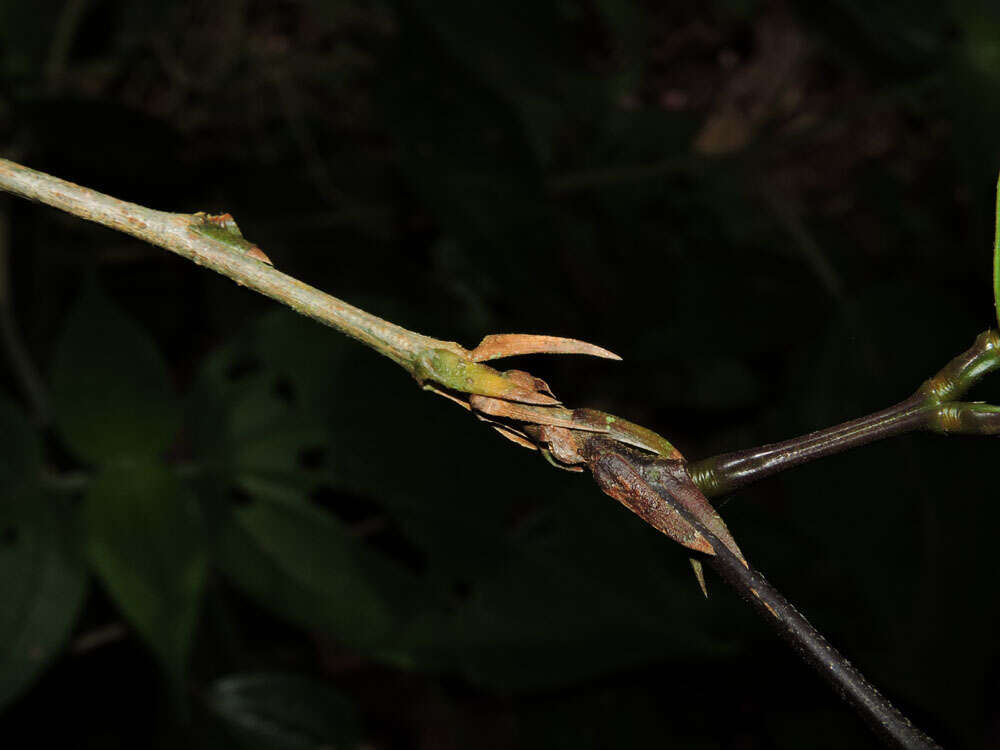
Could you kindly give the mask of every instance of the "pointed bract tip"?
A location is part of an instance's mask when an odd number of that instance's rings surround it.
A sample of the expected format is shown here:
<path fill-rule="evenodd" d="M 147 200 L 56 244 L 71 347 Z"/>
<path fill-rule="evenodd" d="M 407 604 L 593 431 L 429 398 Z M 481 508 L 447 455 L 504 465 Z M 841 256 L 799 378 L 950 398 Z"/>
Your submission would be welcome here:
<path fill-rule="evenodd" d="M 704 574 L 704 569 L 701 561 L 694 558 L 689 558 L 689 560 L 700 589 L 706 599 L 708 598 L 707 586 Z"/>
<path fill-rule="evenodd" d="M 590 343 L 574 339 L 554 336 L 525 334 L 495 334 L 485 336 L 478 346 L 469 352 L 470 360 L 480 362 L 514 356 L 543 353 L 558 354 L 580 354 L 621 361 L 621 357 L 611 351 Z"/>

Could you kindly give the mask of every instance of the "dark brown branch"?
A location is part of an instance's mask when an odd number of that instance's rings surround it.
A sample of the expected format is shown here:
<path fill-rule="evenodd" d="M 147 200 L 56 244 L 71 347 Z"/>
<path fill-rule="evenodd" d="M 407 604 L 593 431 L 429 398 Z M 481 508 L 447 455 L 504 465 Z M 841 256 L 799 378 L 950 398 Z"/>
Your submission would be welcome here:
<path fill-rule="evenodd" d="M 996 434 L 1000 429 L 1000 419 L 994 406 L 956 402 L 966 391 L 988 373 L 1000 367 L 1000 338 L 994 329 L 981 334 L 970 348 L 955 358 L 938 373 L 927 381 L 909 398 L 892 407 L 842 424 L 788 440 L 690 462 L 689 471 L 696 484 L 709 497 L 724 495 L 759 480 L 810 461 L 889 437 L 919 430 L 953 434 Z"/>
<path fill-rule="evenodd" d="M 813 460 L 834 454 L 875 441 L 923 428 L 929 412 L 935 409 L 923 406 L 921 398 L 914 397 L 888 409 L 854 420 L 788 440 L 730 453 L 691 463 L 689 469 L 693 479 L 708 497 L 724 495 L 751 483 Z"/>
<path fill-rule="evenodd" d="M 861 717 L 878 736 L 891 746 L 913 750 L 922 750 L 939 747 L 932 739 L 915 726 L 888 700 L 842 655 L 759 573 L 738 556 L 709 529 L 695 518 L 677 498 L 690 487 L 690 477 L 678 474 L 676 466 L 641 453 L 610 444 L 598 438 L 590 442 L 590 465 L 596 470 L 601 459 L 611 455 L 630 462 L 632 467 L 659 496 L 676 510 L 714 548 L 714 554 L 699 556 L 704 563 L 713 569 L 768 622 L 771 626 Z"/>

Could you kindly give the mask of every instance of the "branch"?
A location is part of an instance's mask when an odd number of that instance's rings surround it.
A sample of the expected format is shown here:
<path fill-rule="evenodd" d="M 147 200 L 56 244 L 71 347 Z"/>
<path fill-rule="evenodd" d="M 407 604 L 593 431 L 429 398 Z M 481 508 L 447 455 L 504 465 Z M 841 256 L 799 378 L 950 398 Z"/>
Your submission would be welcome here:
<path fill-rule="evenodd" d="M 541 451 L 554 465 L 577 471 L 589 467 L 601 488 L 659 530 L 699 555 L 691 560 L 702 585 L 701 562 L 708 562 L 765 616 L 882 737 L 904 748 L 928 748 L 936 746 L 866 682 L 746 561 L 724 523 L 688 474 L 683 456 L 662 436 L 614 415 L 589 409 L 564 408 L 545 382 L 522 371 L 498 372 L 482 362 L 523 353 L 572 353 L 617 358 L 602 348 L 570 339 L 514 334 L 487 336 L 475 350 L 417 334 L 366 313 L 274 269 L 261 250 L 244 239 L 230 216 L 163 213 L 125 202 L 0 159 L 0 188 L 138 237 L 212 269 L 365 343 L 407 369 L 425 387 L 461 405 L 520 445 Z M 946 399 L 961 392 L 963 384 L 991 368 L 977 355 L 925 385 L 924 401 L 882 414 L 883 432 L 898 429 L 934 403 L 943 407 Z M 1000 421 L 1000 409 L 949 403 L 933 422 L 943 428 L 995 429 Z M 812 456 L 851 439 L 853 434 L 872 435 L 878 431 L 871 418 L 827 432 L 827 439 L 816 438 Z M 706 476 L 727 478 L 724 467 L 709 467 Z M 997 336 L 986 333 L 990 351 L 997 348 Z"/>
<path fill-rule="evenodd" d="M 25 167 L 0 158 L 0 189 L 31 200 L 43 203 L 81 218 L 114 229 L 170 251 L 228 277 L 238 283 L 284 304 L 299 312 L 356 339 L 409 369 L 419 353 L 428 348 L 454 348 L 453 344 L 420 335 L 367 313 L 275 269 L 251 250 L 256 246 L 240 241 L 240 234 L 225 230 L 224 217 L 210 217 L 203 214 L 168 213 L 139 206 Z"/>
<path fill-rule="evenodd" d="M 715 555 L 706 559 L 705 563 L 717 572 L 802 658 L 861 717 L 873 732 L 889 745 L 910 750 L 938 748 L 937 743 L 918 728 L 872 685 L 857 668 L 829 643 L 795 607 L 757 571 L 743 564 L 723 545 L 718 545 Z"/>
<path fill-rule="evenodd" d="M 14 317 L 14 307 L 12 289 L 10 256 L 9 249 L 10 237 L 6 201 L 0 202 L 0 344 L 6 352 L 15 376 L 36 421 L 43 425 L 48 424 L 50 413 L 49 404 L 45 386 L 26 347 Z"/>
<path fill-rule="evenodd" d="M 810 461 L 889 437 L 919 430 L 926 430 L 944 434 L 969 434 L 990 435 L 1000 433 L 1000 408 L 987 404 L 962 402 L 957 400 L 988 373 L 1000 367 L 1000 337 L 996 329 L 979 334 L 971 348 L 955 358 L 919 388 L 911 397 L 885 410 L 796 438 L 755 448 L 723 454 L 693 462 L 688 466 L 692 477 L 701 490 L 709 497 L 724 495 L 759 480 Z"/>

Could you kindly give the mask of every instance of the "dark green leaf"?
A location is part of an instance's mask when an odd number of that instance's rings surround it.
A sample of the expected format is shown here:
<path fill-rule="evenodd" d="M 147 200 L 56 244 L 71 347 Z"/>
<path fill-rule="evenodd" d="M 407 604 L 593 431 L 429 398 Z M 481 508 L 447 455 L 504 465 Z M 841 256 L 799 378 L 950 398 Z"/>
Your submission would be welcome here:
<path fill-rule="evenodd" d="M 69 445 L 83 460 L 99 462 L 126 456 L 153 456 L 165 450 L 175 435 L 179 422 L 176 403 L 165 362 L 147 335 L 118 309 L 94 285 L 88 285 L 69 314 L 68 322 L 57 344 L 53 363 L 52 392 L 56 424 Z"/>
<path fill-rule="evenodd" d="M 35 491 L 26 490 L 16 493 L 5 490 L 0 508 L 0 654 L 0 708 L 32 683 L 52 660 L 69 635 L 82 603 L 86 589 L 86 575 L 83 561 L 70 551 L 62 521 L 56 513 L 50 499 Z"/>
<path fill-rule="evenodd" d="M 338 693 L 320 682 L 296 675 L 270 673 L 235 674 L 216 681 L 210 688 L 208 700 L 214 712 L 221 718 L 240 745 L 251 750 L 332 750 L 336 748 L 354 748 L 360 739 L 360 731 L 353 706 Z"/>
<path fill-rule="evenodd" d="M 934 479 L 935 458 L 920 458 L 922 449 L 932 456 L 943 450 L 942 439 L 907 436 L 881 442 L 782 475 L 778 481 L 787 497 L 794 499 L 795 512 L 782 515 L 780 538 L 793 545 L 780 565 L 801 575 L 800 606 L 849 621 L 867 648 L 876 648 L 871 638 L 892 633 L 900 643 L 918 628 L 921 615 L 914 605 L 925 593 L 927 569 L 936 570 L 942 523 L 936 516 L 959 502 L 957 490 L 935 496 L 928 486 Z M 959 301 L 910 283 L 874 287 L 843 307 L 805 357 L 805 371 L 797 378 L 799 389 L 794 401 L 798 418 L 790 429 L 803 433 L 867 413 L 901 399 L 914 391 L 927 376 L 968 344 L 955 332 L 976 331 L 975 320 Z M 852 601 L 858 614 L 848 618 L 839 611 Z M 760 554 L 776 554 L 783 545 L 770 545 L 773 549 Z M 779 533 L 773 529 L 761 541 L 774 539 Z M 966 453 L 975 447 L 955 445 L 955 449 Z M 766 510 L 755 509 L 752 513 L 768 515 Z M 802 559 L 794 566 L 795 550 Z M 950 480 L 958 486 L 958 471 Z"/>
<path fill-rule="evenodd" d="M 220 538 L 217 557 L 224 572 L 235 584 L 277 615 L 305 626 L 327 630 L 353 644 L 386 650 L 391 644 L 389 637 L 397 633 L 416 598 L 420 596 L 419 581 L 402 569 L 377 555 L 348 534 L 334 518 L 303 503 L 255 502 L 235 512 L 231 523 Z"/>
<path fill-rule="evenodd" d="M 236 486 L 253 497 L 271 501 L 277 496 L 298 498 L 317 489 L 363 495 L 371 513 L 389 510 L 408 538 L 427 552 L 432 565 L 442 561 L 468 572 L 490 557 L 488 551 L 497 549 L 513 487 L 519 485 L 514 476 L 481 488 L 474 523 L 470 523 L 467 486 L 492 465 L 490 456 L 496 449 L 537 469 L 536 474 L 548 475 L 546 468 L 469 421 L 467 415 L 437 399 L 421 397 L 409 378 L 348 340 L 292 313 L 276 312 L 252 326 L 244 340 L 212 356 L 203 369 L 191 411 L 191 432 L 198 460 L 218 468 L 215 495 L 226 501 L 226 488 Z M 455 480 L 427 491 L 414 482 L 414 477 L 446 474 Z M 387 441 L 403 440 L 407 448 L 387 454 Z M 277 385 L 288 398 L 274 395 Z M 395 428 L 400 424 L 413 426 L 400 432 Z"/>
<path fill-rule="evenodd" d="M 50 500 L 36 489 L 40 466 L 40 437 L 23 414 L 11 401 L 0 398 L 0 514 L 0 607 L 0 707 L 26 688 L 51 661 L 68 636 L 84 598 L 86 577 L 83 561 L 69 550 L 65 529 Z"/>
<path fill-rule="evenodd" d="M 149 461 L 113 465 L 104 469 L 89 488 L 84 501 L 84 529 L 86 550 L 90 563 L 119 607 L 156 654 L 171 675 L 177 677 L 183 674 L 189 653 L 206 574 L 206 548 L 201 528 L 196 519 L 191 496 L 164 465 Z"/>
<path fill-rule="evenodd" d="M 236 342 L 212 355 L 203 366 L 189 404 L 189 429 L 198 463 L 210 468 L 222 483 L 238 487 L 252 495 L 259 490 L 272 493 L 284 489 L 310 490 L 326 478 L 330 431 L 323 418 L 329 401 L 336 399 L 345 350 L 354 348 L 351 342 L 312 321 L 285 311 L 274 311 L 255 323 Z"/>

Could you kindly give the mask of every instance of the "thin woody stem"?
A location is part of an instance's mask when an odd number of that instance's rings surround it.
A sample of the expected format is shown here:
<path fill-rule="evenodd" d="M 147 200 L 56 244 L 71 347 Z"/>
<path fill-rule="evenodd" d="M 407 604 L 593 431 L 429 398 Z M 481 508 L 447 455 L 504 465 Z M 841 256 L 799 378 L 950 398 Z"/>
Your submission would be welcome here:
<path fill-rule="evenodd" d="M 357 339 L 417 374 L 420 367 L 451 367 L 460 385 L 480 367 L 489 378 L 501 376 L 467 356 L 471 354 L 456 344 L 422 336 L 368 314 L 280 272 L 225 241 L 198 231 L 204 220 L 196 215 L 167 213 L 143 208 L 0 159 L 0 189 L 40 202 L 131 235 L 190 259 Z M 1000 345 L 996 332 L 988 332 L 980 349 L 956 360 L 907 401 L 893 409 L 786 444 L 797 449 L 799 458 L 781 458 L 775 450 L 748 452 L 739 460 L 703 462 L 703 477 L 713 478 L 717 487 L 729 479 L 774 473 L 775 466 L 789 465 L 875 439 L 922 426 L 943 431 L 1000 431 L 1000 409 L 953 401 L 981 376 L 998 365 L 996 351 Z M 936 745 L 911 724 L 862 677 L 816 630 L 714 533 L 660 487 L 655 492 L 676 506 L 716 553 L 705 560 L 758 609 L 884 738 L 903 748 L 930 748 Z M 647 462 L 649 454 L 670 455 L 671 449 L 647 448 L 647 430 L 633 425 L 632 430 L 587 439 L 596 447 L 587 460 L 593 470 L 608 445 L 618 454 L 633 455 L 632 464 L 641 470 L 637 451 L 621 438 L 640 436 Z M 437 350 L 429 364 L 421 358 L 429 350 Z M 540 400 L 520 399 L 525 404 L 546 404 Z M 484 359 L 493 351 L 485 340 Z M 606 426 L 615 422 L 613 415 L 606 415 Z M 496 387 L 505 394 L 507 381 Z M 540 399 L 542 395 L 520 387 Z"/>
<path fill-rule="evenodd" d="M 168 250 L 230 278 L 240 284 L 282 303 L 303 314 L 353 337 L 410 370 L 417 356 L 427 348 L 461 349 L 457 345 L 418 334 L 379 318 L 304 283 L 248 256 L 225 242 L 195 231 L 201 220 L 195 215 L 163 212 L 132 204 L 0 158 L 0 189 L 22 197 L 48 205 L 86 220 L 98 223 Z"/>
<path fill-rule="evenodd" d="M 810 461 L 889 437 L 919 430 L 927 430 L 945 434 L 997 434 L 1000 430 L 1000 412 L 990 405 L 965 403 L 956 401 L 988 373 L 1000 367 L 1000 336 L 995 329 L 979 335 L 973 346 L 951 361 L 938 373 L 922 385 L 913 396 L 885 410 L 789 440 L 711 457 L 690 463 L 689 470 L 698 487 L 709 497 L 723 495 L 759 480 Z"/>
<path fill-rule="evenodd" d="M 926 420 L 928 408 L 918 400 L 910 399 L 891 408 L 829 428 L 785 441 L 721 455 L 693 462 L 688 466 L 691 476 L 702 491 L 709 497 L 723 495 L 764 478 L 810 461 L 895 435 L 906 433 L 923 426 Z"/>
<path fill-rule="evenodd" d="M 716 534 L 692 514 L 675 495 L 676 487 L 659 479 L 672 474 L 661 460 L 644 457 L 612 447 L 615 457 L 630 462 L 633 467 L 663 500 L 672 506 L 713 547 L 713 554 L 698 557 L 702 562 L 712 568 L 743 598 L 755 609 L 758 613 L 861 717 L 878 736 L 891 746 L 913 750 L 925 750 L 939 746 L 918 728 L 868 681 L 860 671 L 832 646 L 784 596 Z M 601 459 L 607 443 L 595 438 L 590 441 L 592 447 L 591 464 L 592 470 Z"/>
<path fill-rule="evenodd" d="M 713 569 L 753 607 L 772 627 L 861 717 L 877 735 L 891 746 L 913 750 L 940 747 L 918 728 L 872 685 L 858 669 L 832 646 L 791 603 L 757 571 L 745 565 L 722 544 L 718 542 L 715 555 L 705 558 L 704 563 Z"/>
<path fill-rule="evenodd" d="M 41 377 L 30 356 L 14 317 L 14 306 L 12 296 L 11 269 L 9 247 L 10 237 L 6 201 L 0 201 L 0 345 L 4 349 L 13 371 L 36 420 L 43 425 L 48 423 L 50 410 L 47 393 Z"/>

